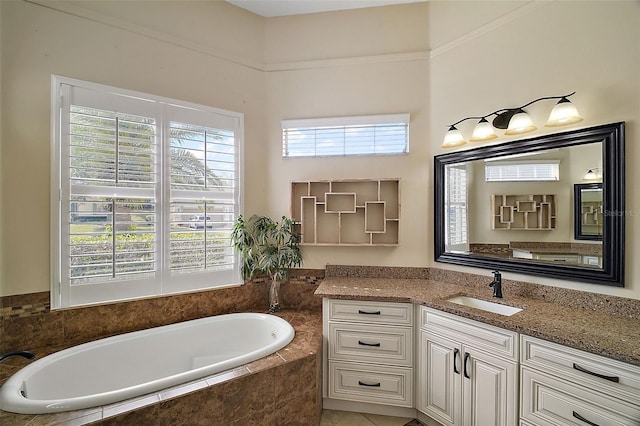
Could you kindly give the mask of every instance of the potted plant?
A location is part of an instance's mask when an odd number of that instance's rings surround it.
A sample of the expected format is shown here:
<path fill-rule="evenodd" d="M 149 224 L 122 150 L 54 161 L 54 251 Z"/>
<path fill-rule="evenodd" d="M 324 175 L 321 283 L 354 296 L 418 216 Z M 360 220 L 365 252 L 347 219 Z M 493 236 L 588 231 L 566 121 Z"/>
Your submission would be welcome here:
<path fill-rule="evenodd" d="M 269 276 L 271 280 L 269 295 L 269 312 L 278 311 L 280 307 L 279 298 L 280 283 L 288 279 L 289 268 L 300 266 L 302 262 L 302 255 L 299 247 L 300 239 L 299 234 L 295 232 L 292 220 L 283 216 L 281 222 L 277 222 L 269 217 L 254 215 L 247 220 L 240 214 L 233 227 L 231 237 L 234 247 L 240 253 L 242 260 L 242 275 L 245 280 L 251 279 L 258 274 L 263 274 Z"/>

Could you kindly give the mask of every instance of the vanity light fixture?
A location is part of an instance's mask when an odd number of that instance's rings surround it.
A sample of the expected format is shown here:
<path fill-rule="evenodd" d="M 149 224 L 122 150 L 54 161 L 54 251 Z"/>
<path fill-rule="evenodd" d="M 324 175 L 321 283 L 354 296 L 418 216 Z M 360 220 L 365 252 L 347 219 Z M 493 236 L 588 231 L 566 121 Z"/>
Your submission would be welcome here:
<path fill-rule="evenodd" d="M 466 117 L 452 124 L 446 134 L 442 146 L 444 148 L 451 148 L 463 145 L 467 143 L 462 134 L 456 127 L 461 122 L 472 119 L 479 120 L 473 131 L 470 141 L 475 142 L 492 140 L 498 137 L 496 129 L 505 130 L 505 135 L 515 135 L 527 133 L 534 131 L 536 127 L 532 120 L 523 108 L 543 100 L 554 99 L 560 99 L 552 110 L 545 126 L 550 127 L 567 125 L 579 122 L 583 120 L 576 108 L 568 99 L 577 92 L 573 92 L 567 95 L 542 97 L 515 108 L 500 109 L 486 115 Z M 486 118 L 494 115 L 496 116 L 490 124 Z"/>

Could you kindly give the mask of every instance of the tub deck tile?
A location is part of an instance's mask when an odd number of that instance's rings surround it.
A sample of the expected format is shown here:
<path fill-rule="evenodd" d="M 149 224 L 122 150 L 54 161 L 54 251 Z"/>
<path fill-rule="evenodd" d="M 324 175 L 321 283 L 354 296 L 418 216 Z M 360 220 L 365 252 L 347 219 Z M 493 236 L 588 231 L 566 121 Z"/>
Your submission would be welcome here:
<path fill-rule="evenodd" d="M 292 418 L 299 418 L 305 426 L 316 423 L 321 411 L 321 364 L 322 324 L 320 311 L 288 311 L 276 313 L 292 324 L 296 332 L 294 339 L 289 345 L 276 353 L 243 366 L 185 384 L 130 400 L 95 408 L 53 414 L 33 415 L 22 415 L 0 411 L 0 423 L 4 426 L 26 426 L 63 425 L 70 426 L 98 423 L 105 425 L 186 425 L 190 426 L 224 424 L 233 425 L 256 424 L 272 426 L 291 422 Z M 15 371 L 16 366 L 3 366 L 0 372 L 5 377 Z M 63 349 L 53 347 L 51 352 Z"/>

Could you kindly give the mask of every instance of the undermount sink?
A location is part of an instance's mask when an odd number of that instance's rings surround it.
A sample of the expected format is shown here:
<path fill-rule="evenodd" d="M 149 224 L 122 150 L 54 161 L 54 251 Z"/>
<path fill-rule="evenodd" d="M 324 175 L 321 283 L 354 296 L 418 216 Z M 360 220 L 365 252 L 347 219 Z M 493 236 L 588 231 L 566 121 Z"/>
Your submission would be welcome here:
<path fill-rule="evenodd" d="M 456 296 L 446 300 L 449 302 L 494 313 L 506 316 L 510 316 L 523 310 L 520 308 L 504 305 L 475 298 L 467 296 Z"/>

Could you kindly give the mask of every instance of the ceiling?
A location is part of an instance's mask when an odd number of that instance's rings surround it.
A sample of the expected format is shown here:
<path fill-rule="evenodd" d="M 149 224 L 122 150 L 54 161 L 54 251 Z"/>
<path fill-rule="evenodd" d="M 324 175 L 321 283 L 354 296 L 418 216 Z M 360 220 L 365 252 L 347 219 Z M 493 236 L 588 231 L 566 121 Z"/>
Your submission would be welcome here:
<path fill-rule="evenodd" d="M 264 17 L 272 17 L 314 13 L 380 6 L 392 5 L 397 4 L 422 2 L 428 0 L 225 0 L 234 5 Z"/>

